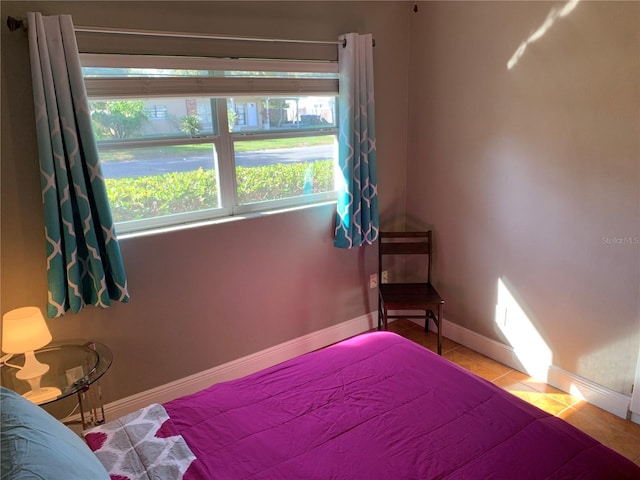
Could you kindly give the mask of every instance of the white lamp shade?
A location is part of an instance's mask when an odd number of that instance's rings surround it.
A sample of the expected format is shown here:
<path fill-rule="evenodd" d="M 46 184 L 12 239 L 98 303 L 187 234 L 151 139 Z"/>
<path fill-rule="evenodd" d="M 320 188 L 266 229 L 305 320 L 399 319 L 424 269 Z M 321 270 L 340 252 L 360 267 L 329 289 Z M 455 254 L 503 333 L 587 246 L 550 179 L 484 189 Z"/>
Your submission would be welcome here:
<path fill-rule="evenodd" d="M 39 308 L 35 307 L 25 307 L 13 310 L 3 315 L 2 338 L 2 350 L 6 353 L 16 354 L 30 352 L 47 345 L 52 339 L 44 318 Z"/>

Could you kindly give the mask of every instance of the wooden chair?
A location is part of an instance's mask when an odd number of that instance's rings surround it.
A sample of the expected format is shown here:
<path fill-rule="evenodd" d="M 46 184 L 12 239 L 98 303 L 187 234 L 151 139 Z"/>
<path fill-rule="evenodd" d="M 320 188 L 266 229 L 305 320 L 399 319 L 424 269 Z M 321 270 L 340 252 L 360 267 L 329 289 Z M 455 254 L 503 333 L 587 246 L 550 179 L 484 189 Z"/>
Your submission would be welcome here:
<path fill-rule="evenodd" d="M 425 332 L 429 327 L 429 319 L 433 320 L 437 329 L 437 354 L 442 355 L 442 325 L 444 300 L 440 296 L 431 283 L 432 245 L 432 231 L 425 232 L 380 232 L 379 236 L 378 307 L 378 329 L 387 330 L 388 318 L 425 318 Z M 395 311 L 424 311 L 424 314 L 400 314 Z M 383 272 L 391 273 L 390 280 L 396 280 L 389 283 L 384 282 Z M 397 280 L 402 277 L 418 280 L 401 284 Z M 390 310 L 395 312 L 390 315 Z M 437 315 L 433 312 L 437 309 Z M 391 268 L 395 270 L 386 270 Z"/>

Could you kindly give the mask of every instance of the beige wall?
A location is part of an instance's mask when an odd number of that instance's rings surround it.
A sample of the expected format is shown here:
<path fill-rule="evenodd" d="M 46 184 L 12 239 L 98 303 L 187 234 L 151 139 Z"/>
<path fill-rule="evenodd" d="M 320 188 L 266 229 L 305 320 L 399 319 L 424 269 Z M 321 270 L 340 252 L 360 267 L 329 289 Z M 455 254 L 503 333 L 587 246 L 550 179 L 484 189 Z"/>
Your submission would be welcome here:
<path fill-rule="evenodd" d="M 411 33 L 409 144 L 407 187 L 407 215 L 419 223 L 435 225 L 438 254 L 435 273 L 446 302 L 447 319 L 500 342 L 509 342 L 494 322 L 498 279 L 503 277 L 552 352 L 554 365 L 629 395 L 639 350 L 640 226 L 640 2 L 581 2 L 566 16 L 557 20 L 540 39 L 529 44 L 512 70 L 506 64 L 521 44 L 542 25 L 552 9 L 567 5 L 563 2 L 421 2 L 418 14 L 412 16 Z"/>
<path fill-rule="evenodd" d="M 527 49 L 515 67 L 507 71 L 507 62 L 521 43 L 542 24 L 552 7 L 565 2 L 421 2 L 415 15 L 410 2 L 5 2 L 0 3 L 2 19 L 38 10 L 46 14 L 72 13 L 75 24 L 329 40 L 346 31 L 371 32 L 376 37 L 375 68 L 380 208 L 383 226 L 403 226 L 405 211 L 415 224 L 434 226 L 437 254 L 434 277 L 446 301 L 446 319 L 489 337 L 508 343 L 494 323 L 497 281 L 504 277 L 551 348 L 555 365 L 628 394 L 639 348 L 640 247 L 636 244 L 614 245 L 603 240 L 640 236 L 639 158 L 640 106 L 640 3 L 583 2 Z M 367 276 L 376 270 L 375 247 L 345 252 L 331 247 L 332 207 L 320 207 L 281 215 L 124 240 L 122 246 L 132 297 L 131 303 L 102 311 L 93 308 L 49 322 L 55 339 L 92 338 L 112 346 L 115 364 L 103 382 L 109 402 L 375 310 L 375 299 L 365 287 Z M 46 305 L 43 230 L 26 35 L 1 30 L 2 185 L 1 246 L 1 312 L 25 305 Z"/>
<path fill-rule="evenodd" d="M 106 343 L 114 351 L 114 365 L 102 382 L 107 402 L 140 392 L 306 334 L 364 315 L 376 309 L 375 298 L 366 287 L 368 276 L 377 270 L 376 247 L 347 251 L 332 247 L 333 207 L 323 207 L 152 236 L 126 239 L 121 242 L 132 302 L 105 310 L 91 308 L 48 321 L 55 341 L 85 337 Z M 231 33 L 238 35 L 330 40 L 345 32 L 371 32 L 377 40 L 375 82 L 381 94 L 377 104 L 381 210 L 392 220 L 403 215 L 406 148 L 408 41 L 408 11 L 404 3 L 293 2 L 11 2 L 1 2 L 1 16 L 25 17 L 28 10 L 49 14 L 72 13 L 75 24 L 180 31 Z M 10 33 L 4 25 L 1 30 L 2 63 L 1 82 L 2 131 L 1 312 L 27 305 L 46 306 L 45 247 L 27 41 L 25 33 Z"/>

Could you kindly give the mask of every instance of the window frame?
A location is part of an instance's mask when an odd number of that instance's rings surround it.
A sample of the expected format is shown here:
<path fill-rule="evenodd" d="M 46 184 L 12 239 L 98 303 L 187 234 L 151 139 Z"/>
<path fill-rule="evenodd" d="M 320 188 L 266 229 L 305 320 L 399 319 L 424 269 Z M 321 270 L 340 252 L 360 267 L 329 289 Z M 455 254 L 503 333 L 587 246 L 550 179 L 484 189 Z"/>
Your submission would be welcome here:
<path fill-rule="evenodd" d="M 211 114 L 217 118 L 217 131 L 188 137 L 174 136 L 103 141 L 98 144 L 101 150 L 172 145 L 213 144 L 216 157 L 219 207 L 215 208 L 135 220 L 116 222 L 118 233 L 133 233 L 151 229 L 262 212 L 312 205 L 336 201 L 336 188 L 330 191 L 245 204 L 239 204 L 234 146 L 236 141 L 241 141 L 312 137 L 324 135 L 334 135 L 336 156 L 339 113 L 337 109 L 338 83 L 338 67 L 336 62 L 320 61 L 315 62 L 282 60 L 228 59 L 196 57 L 175 57 L 136 55 L 80 54 L 82 67 L 154 68 L 173 69 L 271 71 L 275 72 L 286 71 L 331 74 L 336 78 L 208 77 L 126 77 L 98 78 L 84 76 L 88 100 L 129 99 L 168 97 L 173 98 L 206 96 L 215 101 L 216 111 Z M 269 130 L 250 132 L 229 132 L 227 112 L 227 98 L 250 95 L 254 97 L 267 96 L 275 98 L 314 96 L 335 97 L 335 125 L 306 127 L 295 130 Z"/>

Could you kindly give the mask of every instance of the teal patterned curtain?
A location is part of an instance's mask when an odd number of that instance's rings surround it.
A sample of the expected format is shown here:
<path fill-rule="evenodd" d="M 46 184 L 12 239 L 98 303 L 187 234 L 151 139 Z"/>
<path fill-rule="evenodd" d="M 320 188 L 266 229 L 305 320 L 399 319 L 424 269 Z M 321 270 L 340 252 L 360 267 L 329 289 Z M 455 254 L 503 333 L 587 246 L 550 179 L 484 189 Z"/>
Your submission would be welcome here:
<path fill-rule="evenodd" d="M 377 240 L 379 228 L 377 188 L 375 129 L 372 36 L 350 33 L 339 37 L 347 45 L 339 46 L 339 72 L 340 76 L 339 107 L 340 116 L 339 137 L 339 159 L 336 177 L 337 181 L 338 197 L 334 246 L 342 248 L 350 248 L 373 243 Z"/>
<path fill-rule="evenodd" d="M 106 308 L 112 300 L 127 302 L 129 298 L 125 273 L 98 158 L 97 148 L 93 134 L 72 20 L 69 15 L 44 17 L 38 13 L 28 13 L 30 54 L 45 222 L 47 254 L 48 296 L 48 317 L 59 317 L 69 310 L 77 312 L 88 304 Z"/>

